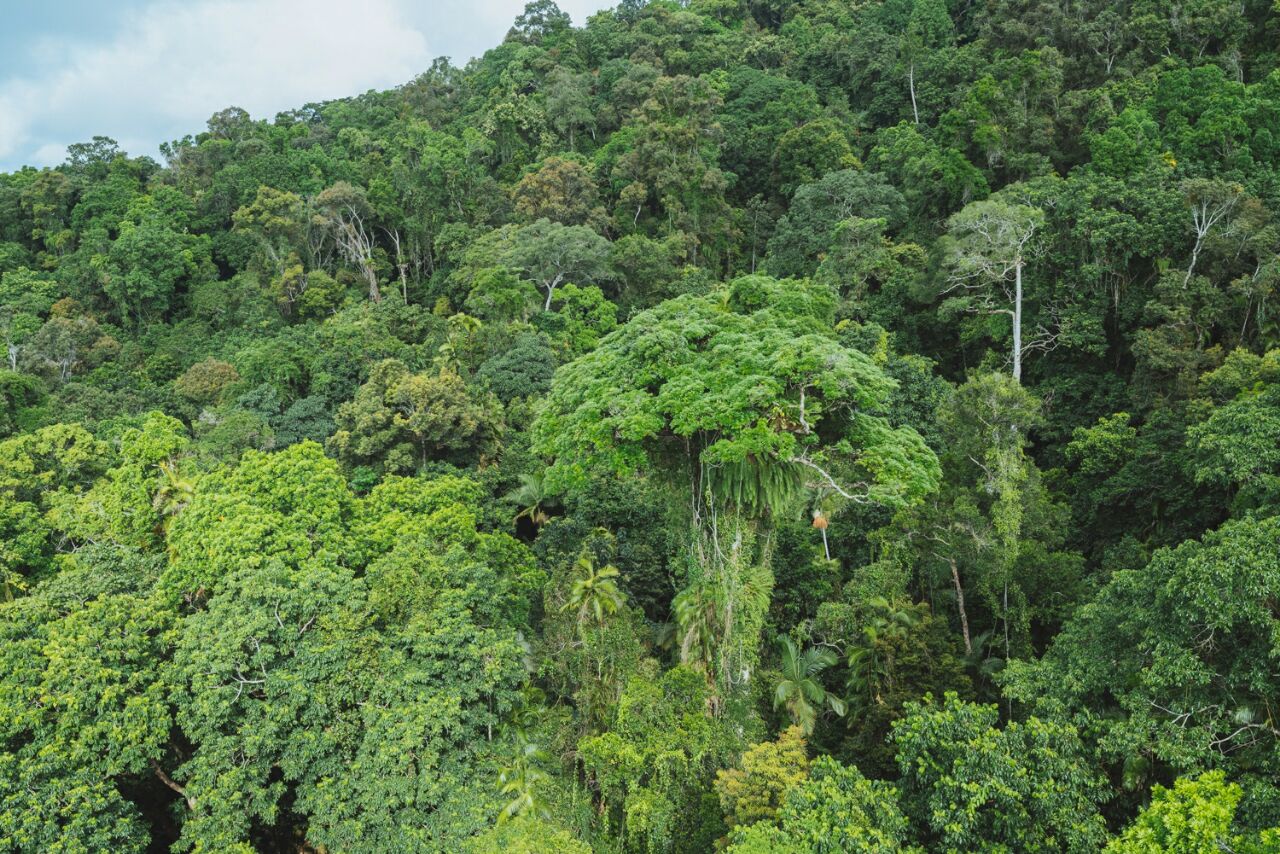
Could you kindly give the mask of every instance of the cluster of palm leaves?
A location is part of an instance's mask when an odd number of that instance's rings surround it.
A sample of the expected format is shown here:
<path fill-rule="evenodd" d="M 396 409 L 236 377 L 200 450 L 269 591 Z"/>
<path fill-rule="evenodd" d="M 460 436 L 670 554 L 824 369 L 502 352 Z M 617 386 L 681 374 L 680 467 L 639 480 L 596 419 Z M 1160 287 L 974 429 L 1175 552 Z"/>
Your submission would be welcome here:
<path fill-rule="evenodd" d="M 846 709 L 844 701 L 834 693 L 826 690 L 820 679 L 822 672 L 836 664 L 840 659 L 834 650 L 812 646 L 802 650 L 792 638 L 784 636 L 780 640 L 781 660 L 780 664 L 781 678 L 774 691 L 774 708 L 785 707 L 792 721 L 801 728 L 806 735 L 812 734 L 819 713 L 828 708 L 838 716 L 843 716 Z"/>

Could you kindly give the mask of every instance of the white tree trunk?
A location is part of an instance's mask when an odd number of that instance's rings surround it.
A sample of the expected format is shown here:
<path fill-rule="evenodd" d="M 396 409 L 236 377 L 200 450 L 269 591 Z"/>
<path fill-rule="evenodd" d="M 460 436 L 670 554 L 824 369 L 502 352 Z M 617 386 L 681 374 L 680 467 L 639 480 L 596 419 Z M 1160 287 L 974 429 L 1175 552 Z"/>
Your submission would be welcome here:
<path fill-rule="evenodd" d="M 1022 272 L 1023 264 L 1020 259 L 1015 266 L 1015 294 L 1012 326 L 1013 332 L 1012 374 L 1014 379 L 1020 383 L 1021 379 L 1022 345 L 1021 329 L 1022 311 Z"/>
<path fill-rule="evenodd" d="M 913 111 L 914 124 L 919 125 L 918 109 L 914 84 L 914 60 L 909 64 L 909 85 Z"/>

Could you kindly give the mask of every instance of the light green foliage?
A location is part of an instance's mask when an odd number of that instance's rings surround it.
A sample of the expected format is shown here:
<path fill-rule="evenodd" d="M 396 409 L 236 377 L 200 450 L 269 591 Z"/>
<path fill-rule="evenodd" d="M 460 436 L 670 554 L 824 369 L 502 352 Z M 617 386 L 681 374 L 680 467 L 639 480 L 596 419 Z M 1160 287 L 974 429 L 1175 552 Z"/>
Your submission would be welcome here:
<path fill-rule="evenodd" d="M 335 416 L 337 430 L 326 444 L 332 453 L 348 465 L 374 466 L 389 473 L 409 473 L 438 458 L 461 462 L 491 451 L 501 429 L 501 417 L 495 401 L 472 393 L 458 374 L 446 368 L 436 373 L 412 374 L 402 362 L 390 360 L 377 364 L 353 400 L 339 407 Z"/>
<path fill-rule="evenodd" d="M 941 706 L 928 703 L 909 705 L 906 717 L 894 724 L 892 737 L 897 747 L 903 810 L 933 851 L 1096 851 L 1105 839 L 1105 827 L 1097 805 L 1104 797 L 1101 778 L 1089 765 L 1075 730 L 1069 726 L 1034 718 L 997 728 L 997 707 L 963 702 L 950 693 Z"/>
<path fill-rule="evenodd" d="M 557 348 L 568 357 L 580 355 L 594 349 L 602 337 L 615 329 L 617 325 L 617 307 L 606 299 L 599 288 L 566 284 L 559 288 L 552 303 L 552 309 L 534 317 L 534 326 L 544 332 Z"/>
<path fill-rule="evenodd" d="M 307 225 L 303 200 L 294 193 L 275 189 L 268 186 L 260 186 L 253 201 L 236 210 L 232 218 L 234 229 L 250 234 L 258 245 L 263 261 L 277 274 L 283 272 L 290 253 L 299 247 L 306 231 Z"/>
<path fill-rule="evenodd" d="M 1178 778 L 1171 789 L 1154 786 L 1152 801 L 1123 833 L 1108 845 L 1106 851 L 1112 854 L 1166 854 L 1220 851 L 1263 852 L 1280 842 L 1280 828 L 1265 831 L 1255 840 L 1234 832 L 1232 825 L 1243 790 L 1237 785 L 1226 781 L 1222 771 L 1209 771 L 1196 778 Z"/>
<path fill-rule="evenodd" d="M 725 815 L 725 824 L 736 832 L 761 821 L 772 822 L 789 791 L 807 780 L 809 766 L 803 731 L 794 725 L 782 732 L 776 741 L 759 743 L 743 753 L 741 767 L 717 772 L 715 788 Z"/>
<path fill-rule="evenodd" d="M 881 854 L 920 850 L 907 845 L 909 826 L 896 801 L 896 791 L 890 784 L 866 779 L 856 768 L 842 765 L 825 755 L 814 761 L 808 778 L 788 790 L 775 820 L 756 824 L 734 831 L 727 851 L 731 854 Z"/>
<path fill-rule="evenodd" d="M 176 191 L 165 188 L 158 195 L 141 197 L 131 205 L 126 219 L 119 224 L 119 234 L 106 255 L 94 260 L 101 272 L 103 289 L 116 305 L 119 314 L 124 321 L 140 323 L 167 311 L 180 284 L 191 283 L 211 275 L 208 238 L 188 233 L 189 201 Z"/>
<path fill-rule="evenodd" d="M 108 447 L 78 424 L 56 424 L 0 442 L 0 489 L 7 496 L 45 506 L 52 495 L 63 492 L 74 492 L 86 488 L 109 464 Z"/>
<path fill-rule="evenodd" d="M 167 688 L 161 678 L 158 665 L 167 658 L 175 641 L 174 616 L 156 601 L 124 595 L 99 598 L 52 627 L 42 653 L 47 661 L 41 683 L 41 696 L 55 724 L 50 738 L 61 760 L 73 767 L 93 769 L 105 777 L 149 773 L 148 762 L 159 756 L 172 727 Z"/>
<path fill-rule="evenodd" d="M 50 515 L 54 525 L 75 539 L 89 542 L 110 541 L 122 545 L 143 548 L 154 545 L 161 534 L 163 499 L 157 504 L 169 474 L 189 445 L 186 429 L 181 422 L 160 412 L 147 413 L 140 426 L 126 429 L 119 437 L 119 465 L 111 469 L 86 492 L 79 496 L 63 495 Z"/>
<path fill-rule="evenodd" d="M 591 854 L 591 847 L 565 831 L 546 822 L 531 818 L 516 820 L 489 830 L 469 842 L 465 850 L 473 854 L 543 854 L 550 851 L 559 854 Z"/>
<path fill-rule="evenodd" d="M 717 814 L 712 827 L 701 803 L 710 789 L 715 769 L 724 766 L 740 746 L 729 723 L 706 716 L 707 689 L 703 677 L 684 667 L 676 667 L 656 679 L 640 677 L 631 679 L 624 690 L 610 732 L 579 742 L 580 759 L 596 785 L 603 808 L 618 819 L 615 832 L 626 840 L 626 850 L 640 852 L 697 851 L 721 834 Z"/>
<path fill-rule="evenodd" d="M 894 430 L 875 415 L 894 385 L 863 353 L 841 347 L 828 331 L 834 300 L 827 289 L 801 281 L 784 283 L 758 276 L 740 279 L 715 297 L 681 297 L 637 316 L 593 351 L 558 372 L 547 407 L 535 427 L 536 442 L 556 459 L 548 475 L 560 489 L 581 481 L 589 467 L 599 465 L 621 472 L 653 467 L 654 439 L 666 433 L 689 440 L 691 462 L 704 468 L 728 501 L 758 511 L 767 510 L 790 480 L 821 479 L 808 465 L 826 462 L 814 432 L 826 417 L 837 420 L 840 406 L 849 403 L 857 414 L 846 425 L 849 443 L 838 461 L 867 479 L 857 494 L 861 499 L 906 500 L 931 488 L 935 474 L 931 456 L 910 430 Z"/>
<path fill-rule="evenodd" d="M 275 559 L 293 565 L 321 555 L 331 560 L 345 555 L 353 548 L 346 528 L 354 502 L 334 463 L 324 457 L 318 445 L 304 442 L 272 455 L 248 451 L 238 465 L 203 477 L 190 503 L 176 519 L 167 535 L 170 563 L 160 584 L 171 593 L 198 602 L 215 591 L 222 578 L 243 568 L 264 566 Z"/>
<path fill-rule="evenodd" d="M 822 672 L 836 663 L 839 657 L 832 650 L 812 647 L 802 651 L 790 637 L 783 637 L 780 641 L 781 657 L 779 667 L 781 677 L 774 690 L 774 709 L 785 707 L 794 724 L 806 735 L 812 734 L 818 715 L 824 713 L 827 707 L 838 716 L 844 715 L 845 704 L 836 694 L 825 690 L 821 680 Z"/>
<path fill-rule="evenodd" d="M 27 578 L 38 574 L 48 566 L 51 555 L 49 539 L 52 532 L 36 506 L 30 503 L 0 496 L 0 584 L 4 585 L 4 599 L 11 600 L 16 592 L 27 588 Z"/>
<path fill-rule="evenodd" d="M 68 771 L 53 757 L 36 757 L 0 753 L 0 844 L 16 852 L 62 852 L 80 854 L 110 850 L 124 854 L 141 854 L 147 850 L 147 826 L 137 811 L 110 782 L 91 771 Z"/>

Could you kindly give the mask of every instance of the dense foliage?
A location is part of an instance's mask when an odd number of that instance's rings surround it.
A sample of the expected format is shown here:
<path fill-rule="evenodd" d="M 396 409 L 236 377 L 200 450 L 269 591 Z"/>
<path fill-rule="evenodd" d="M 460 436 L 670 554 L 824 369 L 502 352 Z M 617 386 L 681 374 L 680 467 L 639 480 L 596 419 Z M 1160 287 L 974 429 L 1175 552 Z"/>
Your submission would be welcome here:
<path fill-rule="evenodd" d="M 548 0 L 536 0 L 497 47 L 459 69 L 443 59 L 404 86 L 258 119 L 231 107 L 154 159 L 128 156 L 106 137 L 71 147 L 64 165 L 0 177 L 0 850 L 22 852 L 832 852 L 1280 852 L 1280 8 L 1266 0 L 945 3 L 941 0 L 628 0 L 577 28 Z"/>

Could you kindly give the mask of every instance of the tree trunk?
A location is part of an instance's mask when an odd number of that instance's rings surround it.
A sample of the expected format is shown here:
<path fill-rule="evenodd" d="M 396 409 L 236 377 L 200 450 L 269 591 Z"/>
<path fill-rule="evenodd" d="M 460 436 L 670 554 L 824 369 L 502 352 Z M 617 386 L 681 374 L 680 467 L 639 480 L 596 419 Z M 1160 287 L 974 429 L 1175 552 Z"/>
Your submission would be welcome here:
<path fill-rule="evenodd" d="M 544 306 L 544 312 L 550 311 L 554 291 L 563 278 L 563 273 L 558 273 L 553 280 L 544 283 L 547 294 Z"/>
<path fill-rule="evenodd" d="M 1022 368 L 1022 346 L 1021 331 L 1022 309 L 1022 274 L 1023 264 L 1020 259 L 1015 266 L 1015 293 L 1013 317 L 1013 336 L 1012 373 L 1014 380 L 1020 383 Z"/>
<path fill-rule="evenodd" d="M 914 124 L 919 125 L 918 109 L 914 84 L 914 60 L 909 64 L 909 85 L 913 111 Z"/>
<path fill-rule="evenodd" d="M 964 595 L 957 564 L 954 558 L 948 558 L 952 573 L 952 578 L 956 594 L 957 605 L 966 655 L 972 655 L 971 639 L 967 617 Z"/>
<path fill-rule="evenodd" d="M 159 765 L 153 758 L 150 763 L 154 773 L 159 780 L 167 787 L 185 799 L 190 810 L 195 810 L 196 806 L 195 800 L 188 795 L 185 788 L 170 778 Z"/>

